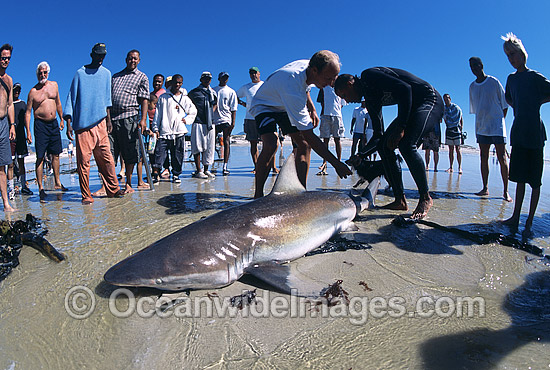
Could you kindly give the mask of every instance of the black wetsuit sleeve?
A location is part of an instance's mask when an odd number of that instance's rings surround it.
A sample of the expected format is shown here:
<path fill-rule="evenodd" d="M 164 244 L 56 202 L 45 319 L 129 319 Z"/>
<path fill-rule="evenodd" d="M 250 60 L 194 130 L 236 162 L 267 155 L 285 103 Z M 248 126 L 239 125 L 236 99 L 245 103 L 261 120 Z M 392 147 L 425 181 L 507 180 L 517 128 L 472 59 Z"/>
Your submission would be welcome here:
<path fill-rule="evenodd" d="M 397 73 L 388 68 L 372 68 L 363 72 L 361 78 L 363 85 L 367 87 L 367 91 L 370 90 L 378 91 L 379 104 L 372 104 L 380 106 L 378 115 L 381 117 L 381 106 L 398 104 L 398 114 L 394 122 L 399 126 L 406 127 L 408 122 L 413 102 L 412 89 L 411 85 L 399 78 Z M 375 117 L 371 116 L 375 128 Z M 368 96 L 365 97 L 368 105 Z M 378 116 L 374 111 L 374 116 Z M 371 110 L 368 108 L 370 115 Z"/>

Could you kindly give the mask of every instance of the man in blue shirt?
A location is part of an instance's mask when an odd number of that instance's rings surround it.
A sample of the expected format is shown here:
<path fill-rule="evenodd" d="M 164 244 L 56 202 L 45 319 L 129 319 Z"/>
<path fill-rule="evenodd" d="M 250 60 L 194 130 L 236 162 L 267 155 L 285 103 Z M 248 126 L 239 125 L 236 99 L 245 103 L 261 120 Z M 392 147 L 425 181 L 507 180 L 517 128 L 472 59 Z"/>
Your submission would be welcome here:
<path fill-rule="evenodd" d="M 111 100 L 111 72 L 102 65 L 106 52 L 105 44 L 98 43 L 94 46 L 90 55 L 92 59 L 91 63 L 80 68 L 73 79 L 65 106 L 64 117 L 67 123 L 67 135 L 69 140 L 73 141 L 73 129 L 76 136 L 76 146 L 77 168 L 82 196 L 82 204 L 90 204 L 94 202 L 89 186 L 90 159 L 92 152 L 101 175 L 102 175 L 107 197 L 121 197 L 125 193 L 120 189 L 115 170 L 115 164 L 111 153 L 108 132 L 111 128 L 110 112 Z"/>

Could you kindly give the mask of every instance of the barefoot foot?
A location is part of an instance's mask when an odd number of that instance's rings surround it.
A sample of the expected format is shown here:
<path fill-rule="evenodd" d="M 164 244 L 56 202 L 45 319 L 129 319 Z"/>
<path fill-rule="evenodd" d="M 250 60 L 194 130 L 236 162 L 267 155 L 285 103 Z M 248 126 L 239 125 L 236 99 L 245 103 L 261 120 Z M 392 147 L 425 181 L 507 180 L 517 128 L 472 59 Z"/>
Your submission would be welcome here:
<path fill-rule="evenodd" d="M 130 194 L 135 192 L 135 191 L 130 185 L 126 185 L 124 192 L 126 194 Z"/>
<path fill-rule="evenodd" d="M 427 214 L 429 210 L 432 206 L 433 202 L 432 198 L 428 195 L 428 196 L 421 197 L 421 198 L 418 203 L 416 208 L 413 212 L 411 216 L 412 219 L 423 219 Z"/>
<path fill-rule="evenodd" d="M 513 202 L 513 200 L 510 196 L 508 192 L 506 192 L 505 194 L 504 192 L 503 199 L 508 202 Z"/>
<path fill-rule="evenodd" d="M 380 207 L 380 208 L 384 209 L 397 210 L 401 210 L 406 211 L 409 209 L 405 200 L 394 200 L 394 201 L 384 206 Z"/>

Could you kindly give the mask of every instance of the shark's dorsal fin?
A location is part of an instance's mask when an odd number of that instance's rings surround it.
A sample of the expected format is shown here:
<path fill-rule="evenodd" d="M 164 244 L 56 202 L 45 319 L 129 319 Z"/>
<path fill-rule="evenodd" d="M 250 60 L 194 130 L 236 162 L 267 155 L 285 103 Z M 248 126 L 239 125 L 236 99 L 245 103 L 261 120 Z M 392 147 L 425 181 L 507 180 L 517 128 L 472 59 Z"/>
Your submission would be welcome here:
<path fill-rule="evenodd" d="M 270 194 L 283 194 L 298 193 L 306 191 L 305 187 L 301 183 L 298 178 L 296 170 L 295 159 L 294 152 L 286 159 L 279 173 L 275 183 L 272 190 Z"/>

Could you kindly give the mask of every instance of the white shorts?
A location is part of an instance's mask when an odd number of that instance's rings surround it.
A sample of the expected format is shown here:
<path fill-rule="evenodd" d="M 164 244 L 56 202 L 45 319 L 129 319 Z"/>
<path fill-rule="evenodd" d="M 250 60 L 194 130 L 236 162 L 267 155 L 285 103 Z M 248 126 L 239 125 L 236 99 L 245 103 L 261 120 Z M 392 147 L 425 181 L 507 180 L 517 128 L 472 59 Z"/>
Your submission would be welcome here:
<path fill-rule="evenodd" d="M 191 151 L 193 155 L 197 154 L 202 153 L 202 164 L 205 166 L 210 166 L 214 163 L 215 143 L 216 135 L 215 130 L 213 125 L 211 130 L 207 130 L 207 125 L 199 123 L 193 123 L 191 133 Z"/>
<path fill-rule="evenodd" d="M 345 130 L 341 116 L 332 116 L 322 115 L 320 119 L 320 124 L 319 128 L 320 134 L 320 138 L 329 138 L 332 136 L 335 138 L 339 138 L 344 137 Z"/>

